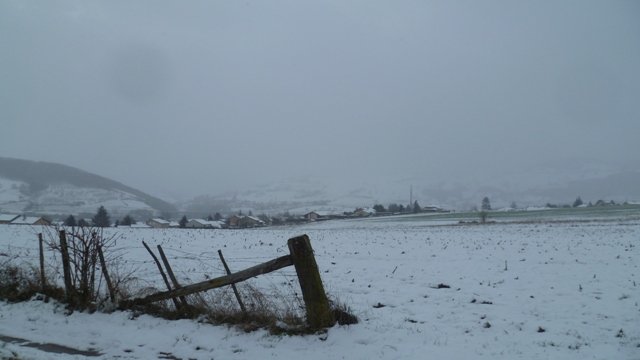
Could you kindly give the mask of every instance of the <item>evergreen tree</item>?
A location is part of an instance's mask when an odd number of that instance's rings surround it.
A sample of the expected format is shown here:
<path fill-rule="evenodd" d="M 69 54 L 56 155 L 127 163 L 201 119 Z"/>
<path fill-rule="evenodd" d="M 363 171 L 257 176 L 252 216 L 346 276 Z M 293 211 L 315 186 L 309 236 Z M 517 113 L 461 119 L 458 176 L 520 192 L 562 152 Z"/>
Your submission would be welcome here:
<path fill-rule="evenodd" d="M 101 227 L 108 227 L 111 225 L 111 221 L 109 216 L 104 206 L 100 206 L 96 214 L 92 219 L 93 223 L 94 226 Z"/>
<path fill-rule="evenodd" d="M 206 219 L 208 221 L 213 221 L 214 219 L 212 215 L 210 214 L 209 214 Z"/>
<path fill-rule="evenodd" d="M 488 197 L 484 197 L 482 200 L 481 209 L 483 211 L 489 211 L 491 210 L 491 206 L 490 201 Z"/>
<path fill-rule="evenodd" d="M 84 219 L 82 218 L 78 220 L 77 225 L 80 227 L 88 227 L 89 225 L 89 223 Z"/>
<path fill-rule="evenodd" d="M 215 221 L 219 221 L 222 220 L 222 215 L 218 212 L 217 211 L 214 215 L 214 219 Z"/>
<path fill-rule="evenodd" d="M 578 196 L 574 202 L 573 205 L 574 208 L 579 206 L 583 205 L 583 202 L 580 196 Z"/>
<path fill-rule="evenodd" d="M 70 226 L 73 227 L 77 226 L 77 223 L 75 218 L 73 215 L 69 215 L 65 220 L 63 224 L 66 226 Z"/>
<path fill-rule="evenodd" d="M 377 213 L 381 213 L 386 212 L 386 210 L 383 205 L 379 204 L 377 204 L 373 206 L 373 208 L 376 212 Z"/>
<path fill-rule="evenodd" d="M 185 216 L 187 215 L 183 215 L 183 216 L 179 222 L 179 227 L 181 228 L 185 228 L 188 221 L 187 217 Z"/>
<path fill-rule="evenodd" d="M 421 207 L 420 206 L 417 201 L 418 200 L 414 201 L 413 208 L 413 213 L 418 213 L 422 211 Z"/>
<path fill-rule="evenodd" d="M 126 215 L 119 223 L 120 225 L 129 226 L 135 224 L 136 222 L 130 215 Z"/>

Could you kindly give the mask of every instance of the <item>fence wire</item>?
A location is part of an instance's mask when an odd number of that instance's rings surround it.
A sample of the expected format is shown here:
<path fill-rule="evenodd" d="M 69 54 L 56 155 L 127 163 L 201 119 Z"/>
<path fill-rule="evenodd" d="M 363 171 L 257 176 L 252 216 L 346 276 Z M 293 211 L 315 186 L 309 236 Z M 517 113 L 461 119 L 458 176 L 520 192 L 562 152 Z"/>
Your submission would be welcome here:
<path fill-rule="evenodd" d="M 224 256 L 232 274 L 289 253 L 284 237 L 280 246 L 243 237 L 239 239 L 234 235 L 233 241 L 238 242 L 230 249 L 225 249 L 225 242 L 212 243 L 208 249 L 202 245 L 208 242 L 209 232 L 181 233 L 179 242 L 174 242 L 174 232 L 140 232 L 138 236 L 133 231 L 119 235 L 109 247 L 104 249 L 108 271 L 114 280 L 124 287 L 123 294 L 130 297 L 144 296 L 154 292 L 166 290 L 166 286 L 155 262 L 140 242 L 146 240 L 154 253 L 158 255 L 156 244 L 161 244 L 164 252 L 179 283 L 183 286 L 228 275 L 219 257 L 217 249 L 222 246 Z M 304 308 L 300 289 L 295 269 L 291 266 L 271 273 L 252 278 L 236 285 L 241 295 L 249 307 L 254 303 L 263 302 L 267 299 L 277 299 L 276 303 L 285 311 L 300 311 Z M 37 232 L 33 232 L 29 240 L 0 248 L 0 263 L 35 269 L 39 266 L 39 254 Z M 52 248 L 58 242 L 57 231 L 50 230 L 43 233 L 45 240 L 45 270 L 48 282 L 62 287 L 63 281 L 62 261 L 59 253 Z M 189 295 L 195 300 L 205 298 L 210 301 L 235 302 L 233 291 L 229 285 L 218 289 L 209 290 L 204 294 Z M 107 291 L 102 275 L 102 270 L 98 264 L 96 275 L 99 278 L 97 282 L 100 292 L 106 297 Z M 17 238 L 25 238 L 24 233 L 16 235 Z M 194 251 L 201 248 L 205 251 Z"/>

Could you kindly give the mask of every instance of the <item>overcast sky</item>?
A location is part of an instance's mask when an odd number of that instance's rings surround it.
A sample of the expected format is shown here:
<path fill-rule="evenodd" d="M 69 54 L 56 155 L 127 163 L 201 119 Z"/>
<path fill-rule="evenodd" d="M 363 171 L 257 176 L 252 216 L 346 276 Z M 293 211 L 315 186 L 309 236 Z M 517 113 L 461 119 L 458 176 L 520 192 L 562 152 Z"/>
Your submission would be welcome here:
<path fill-rule="evenodd" d="M 498 176 L 580 159 L 627 169 L 640 169 L 640 1 L 94 1 L 40 1 L 0 0 L 0 156 L 64 163 L 103 175 L 157 195 L 190 196 L 243 188 L 294 176 L 320 176 L 349 184 L 364 178 L 394 178 L 406 176 L 441 181 Z"/>

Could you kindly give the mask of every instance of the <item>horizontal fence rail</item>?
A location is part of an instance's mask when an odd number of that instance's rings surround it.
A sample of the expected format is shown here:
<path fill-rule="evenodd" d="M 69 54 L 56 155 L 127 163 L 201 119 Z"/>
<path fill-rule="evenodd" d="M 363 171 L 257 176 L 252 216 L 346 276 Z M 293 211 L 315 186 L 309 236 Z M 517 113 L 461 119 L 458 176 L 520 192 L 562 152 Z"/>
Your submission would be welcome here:
<path fill-rule="evenodd" d="M 122 300 L 119 304 L 122 309 L 170 299 L 177 303 L 177 298 L 184 298 L 185 296 L 238 283 L 260 275 L 266 274 L 290 266 L 294 266 L 301 289 L 306 310 L 308 326 L 312 329 L 319 329 L 331 326 L 335 323 L 335 318 L 328 301 L 309 239 L 308 235 L 302 235 L 288 240 L 289 255 L 282 256 L 235 273 L 229 273 L 229 269 L 225 267 L 228 275 L 180 287 L 175 281 L 173 289 L 166 280 L 168 290 L 152 294 L 142 298 Z M 162 273 L 160 262 L 156 260 L 157 265 Z M 147 245 L 143 243 L 155 259 L 155 257 Z M 165 264 L 169 271 L 168 260 Z M 163 260 L 167 259 L 163 255 Z"/>

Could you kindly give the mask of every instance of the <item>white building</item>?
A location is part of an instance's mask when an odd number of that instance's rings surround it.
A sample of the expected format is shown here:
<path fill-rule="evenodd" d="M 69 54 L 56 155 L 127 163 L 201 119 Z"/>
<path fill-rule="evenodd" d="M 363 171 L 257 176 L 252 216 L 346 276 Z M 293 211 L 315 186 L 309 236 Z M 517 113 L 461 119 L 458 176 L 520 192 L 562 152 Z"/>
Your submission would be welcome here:
<path fill-rule="evenodd" d="M 221 229 L 223 225 L 224 224 L 220 221 L 210 221 L 202 219 L 192 219 L 184 226 L 187 228 L 200 228 Z"/>

